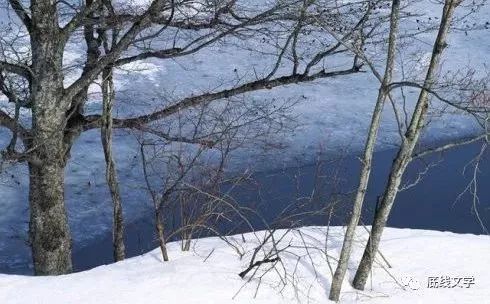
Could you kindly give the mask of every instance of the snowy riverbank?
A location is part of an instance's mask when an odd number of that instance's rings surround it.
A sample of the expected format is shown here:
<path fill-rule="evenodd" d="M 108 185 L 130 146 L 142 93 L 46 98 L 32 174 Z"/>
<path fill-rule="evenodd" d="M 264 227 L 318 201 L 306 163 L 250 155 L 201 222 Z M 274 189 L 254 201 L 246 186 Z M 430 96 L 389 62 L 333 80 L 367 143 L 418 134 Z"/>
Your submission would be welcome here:
<path fill-rule="evenodd" d="M 326 227 L 306 227 L 288 234 L 280 245 L 285 246 L 291 242 L 291 247 L 279 255 L 286 268 L 278 267 L 279 273 L 283 274 L 285 268 L 288 282 L 284 287 L 275 271 L 267 272 L 257 290 L 257 277 L 246 284 L 237 274 L 247 267 L 253 249 L 263 236 L 263 232 L 245 234 L 245 244 L 239 236 L 229 238 L 248 253 L 241 260 L 234 250 L 218 238 L 208 238 L 197 241 L 190 252 L 182 253 L 178 242 L 169 244 L 171 262 L 163 263 L 157 249 L 146 254 L 119 263 L 98 267 L 91 270 L 59 277 L 37 277 L 10 275 L 0 275 L 0 303 L 64 303 L 175 303 L 184 304 L 197 303 L 201 304 L 210 303 L 326 303 L 331 277 L 324 250 Z M 365 292 L 353 290 L 345 281 L 341 303 L 364 303 L 484 303 L 490 296 L 490 290 L 486 287 L 490 279 L 490 264 L 486 263 L 490 252 L 490 237 L 423 230 L 401 229 L 388 228 L 383 236 L 382 252 L 393 266 L 388 273 L 378 264 L 374 270 L 372 284 L 368 282 Z M 341 246 L 343 227 L 330 227 L 327 250 L 333 268 Z M 353 276 L 360 251 L 355 252 L 348 277 Z M 266 271 L 271 265 L 264 264 L 259 270 L 258 275 Z M 366 233 L 359 229 L 359 240 L 366 239 Z M 428 288 L 429 283 L 440 288 Z M 445 276 L 451 278 L 446 285 Z M 285 231 L 280 231 L 276 234 L 281 235 Z M 398 280 L 398 285 L 391 276 Z M 308 252 L 304 248 L 307 243 Z"/>

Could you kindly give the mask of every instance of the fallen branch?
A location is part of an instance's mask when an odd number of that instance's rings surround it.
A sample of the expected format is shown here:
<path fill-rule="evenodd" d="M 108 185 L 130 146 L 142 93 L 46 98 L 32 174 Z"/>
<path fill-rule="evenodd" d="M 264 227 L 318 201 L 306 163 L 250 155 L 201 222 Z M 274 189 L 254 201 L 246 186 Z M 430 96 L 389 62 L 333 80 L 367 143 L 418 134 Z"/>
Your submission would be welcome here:
<path fill-rule="evenodd" d="M 263 264 L 268 263 L 273 263 L 278 261 L 281 259 L 278 257 L 274 257 L 276 258 L 267 258 L 263 260 L 257 261 L 249 265 L 249 267 L 243 271 L 239 273 L 240 278 L 244 278 L 246 274 L 252 270 L 253 268 L 258 267 Z"/>

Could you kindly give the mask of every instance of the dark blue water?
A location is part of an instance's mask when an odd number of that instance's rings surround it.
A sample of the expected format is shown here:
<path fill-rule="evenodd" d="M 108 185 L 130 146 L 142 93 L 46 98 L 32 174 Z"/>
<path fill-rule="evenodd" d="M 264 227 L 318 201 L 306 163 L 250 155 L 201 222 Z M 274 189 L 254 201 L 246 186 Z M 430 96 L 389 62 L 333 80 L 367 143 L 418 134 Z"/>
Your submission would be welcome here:
<path fill-rule="evenodd" d="M 309 225 L 344 225 L 347 221 L 359 173 L 360 163 L 356 155 L 342 158 L 335 158 L 306 166 L 285 168 L 271 172 L 256 173 L 250 182 L 233 187 L 229 186 L 222 189 L 242 207 L 250 207 L 258 213 L 244 211 L 256 231 L 270 226 L 279 227 Z M 485 152 L 479 163 L 479 170 L 477 174 L 477 186 L 479 201 L 475 204 L 473 195 L 468 191 L 462 194 L 473 179 L 474 165 L 471 161 L 480 153 L 481 145 L 477 143 L 456 148 L 441 154 L 434 154 L 421 160 L 414 161 L 409 167 L 404 177 L 405 182 L 411 183 L 431 163 L 430 169 L 414 187 L 399 193 L 388 223 L 390 227 L 424 229 L 479 234 L 487 233 L 475 215 L 478 213 L 484 225 L 490 226 L 490 152 Z M 372 174 L 363 212 L 362 222 L 369 225 L 372 219 L 377 199 L 382 193 L 395 151 L 383 151 L 375 154 Z M 112 244 L 110 235 L 103 239 L 95 240 L 90 245 L 80 248 L 74 243 L 74 264 L 77 271 L 83 270 L 112 262 Z M 152 217 L 148 217 L 127 225 L 126 232 L 126 247 L 128 256 L 134 256 L 149 251 L 157 246 L 155 239 Z M 229 234 L 250 231 L 250 227 L 238 218 L 233 221 L 218 225 L 221 232 Z"/>
<path fill-rule="evenodd" d="M 243 221 L 240 217 L 231 215 L 230 222 L 222 221 L 211 224 L 223 234 L 233 234 L 272 227 L 276 228 L 307 225 L 346 225 L 351 208 L 353 193 L 357 185 L 360 163 L 356 155 L 344 157 L 335 157 L 312 164 L 253 174 L 248 182 L 242 182 L 237 185 L 225 185 L 222 190 L 230 200 L 232 199 L 253 227 Z M 484 226 L 490 226 L 490 152 L 485 152 L 479 164 L 477 175 L 477 186 L 479 202 L 475 202 L 470 190 L 461 195 L 472 181 L 474 165 L 471 161 L 480 153 L 481 144 L 476 143 L 453 149 L 442 154 L 435 154 L 421 160 L 414 161 L 409 167 L 403 179 L 407 182 L 414 181 L 421 172 L 431 163 L 430 169 L 416 186 L 399 193 L 388 222 L 390 227 L 441 230 L 462 233 L 484 234 L 486 232 L 477 218 L 477 211 Z M 100 265 L 112 263 L 112 238 L 109 232 L 105 237 L 95 239 L 84 245 L 74 242 L 73 247 L 73 258 L 75 270 L 80 271 Z M 369 225 L 372 219 L 377 199 L 382 193 L 395 152 L 394 150 L 375 153 L 372 173 L 363 211 L 362 223 Z M 125 238 L 128 257 L 139 255 L 157 247 L 152 214 L 126 225 L 126 233 Z M 179 225 L 179 210 L 167 211 L 166 229 L 170 231 Z M 26 263 L 25 268 L 1 268 L 0 272 L 26 274 L 33 273 Z M 209 235 L 209 232 L 192 235 L 198 237 Z M 84 224 L 88 226 L 92 224 L 88 221 Z"/>

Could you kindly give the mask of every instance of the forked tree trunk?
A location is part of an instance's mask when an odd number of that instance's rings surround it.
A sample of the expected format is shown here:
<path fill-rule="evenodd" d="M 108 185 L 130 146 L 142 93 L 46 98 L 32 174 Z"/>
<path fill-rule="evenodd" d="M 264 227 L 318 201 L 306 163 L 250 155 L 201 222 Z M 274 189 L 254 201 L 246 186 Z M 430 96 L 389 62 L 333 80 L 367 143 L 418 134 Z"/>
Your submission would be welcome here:
<path fill-rule="evenodd" d="M 103 109 L 101 131 L 101 137 L 104 153 L 106 165 L 106 178 L 113 204 L 113 255 L 115 261 L 120 261 L 125 259 L 124 231 L 123 214 L 121 199 L 119 189 L 115 164 L 112 153 L 112 110 L 114 98 L 114 89 L 111 68 L 104 69 L 102 76 L 103 78 L 102 86 L 103 100 Z"/>
<path fill-rule="evenodd" d="M 392 166 L 387 185 L 380 203 L 376 211 L 371 233 L 353 282 L 354 288 L 363 290 L 372 267 L 376 253 L 379 247 L 380 239 L 398 191 L 402 178 L 419 138 L 422 127 L 423 129 L 425 118 L 429 104 L 428 91 L 432 87 L 440 61 L 443 49 L 446 47 L 446 37 L 449 30 L 454 10 L 460 2 L 460 0 L 446 0 L 444 6 L 438 33 L 433 49 L 431 59 L 425 79 L 423 88 L 420 93 L 410 124 Z"/>
<path fill-rule="evenodd" d="M 388 94 L 388 86 L 392 78 L 396 48 L 396 43 L 398 31 L 400 3 L 400 0 L 393 0 L 390 21 L 390 29 L 388 51 L 384 76 L 380 87 L 367 138 L 365 145 L 361 167 L 360 178 L 353 206 L 352 214 L 345 233 L 344 240 L 339 260 L 331 285 L 329 299 L 335 301 L 339 300 L 342 285 L 347 269 L 348 263 L 351 253 L 355 235 L 355 230 L 359 222 L 362 210 L 363 203 L 369 180 L 372 163 L 372 159 L 384 104 Z"/>

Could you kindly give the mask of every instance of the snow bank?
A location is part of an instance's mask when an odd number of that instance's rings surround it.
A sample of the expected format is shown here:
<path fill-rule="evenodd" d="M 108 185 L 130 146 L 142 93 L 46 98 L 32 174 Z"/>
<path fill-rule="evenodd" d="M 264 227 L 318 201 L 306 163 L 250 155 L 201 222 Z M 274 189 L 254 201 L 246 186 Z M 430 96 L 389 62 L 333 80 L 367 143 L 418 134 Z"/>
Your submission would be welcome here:
<path fill-rule="evenodd" d="M 241 260 L 235 251 L 218 238 L 208 238 L 197 241 L 190 252 L 184 253 L 180 251 L 178 242 L 169 244 L 171 262 L 163 263 L 157 249 L 144 255 L 113 264 L 74 274 L 56 277 L 35 277 L 11 275 L 0 275 L 0 303 L 47 303 L 52 304 L 85 303 L 177 303 L 181 304 L 230 303 L 326 303 L 331 279 L 330 271 L 324 253 L 326 227 L 307 227 L 288 233 L 279 246 L 292 245 L 280 255 L 287 273 L 286 286 L 281 283 L 278 273 L 283 277 L 284 269 L 278 266 L 278 272 L 270 271 L 264 276 L 259 287 L 257 277 L 247 282 L 248 276 L 243 281 L 237 274 L 247 266 L 253 249 L 263 236 L 263 232 L 246 234 L 244 243 L 240 235 L 228 238 L 248 252 Z M 490 237 L 420 230 L 387 228 L 383 237 L 381 250 L 393 267 L 389 269 L 390 275 L 379 265 L 373 270 L 373 279 L 363 292 L 354 290 L 345 282 L 341 299 L 341 303 L 459 303 L 485 303 L 490 297 L 490 290 L 486 287 L 490 279 L 490 265 L 487 261 L 490 251 Z M 340 250 L 343 232 L 343 227 L 330 227 L 327 246 L 333 268 Z M 449 276 L 453 282 L 462 277 L 459 285 L 452 288 L 428 288 L 429 277 L 437 277 L 439 281 L 441 276 Z M 356 264 L 352 263 L 349 268 L 349 280 L 353 277 Z M 270 264 L 263 264 L 256 277 L 266 271 Z M 353 259 L 359 261 L 361 250 L 357 247 Z M 359 241 L 367 238 L 364 230 L 359 230 Z M 280 230 L 276 235 L 282 235 L 286 231 Z M 304 244 L 308 244 L 308 250 L 304 249 Z M 392 277 L 398 280 L 398 285 Z"/>

